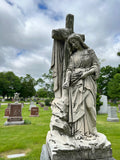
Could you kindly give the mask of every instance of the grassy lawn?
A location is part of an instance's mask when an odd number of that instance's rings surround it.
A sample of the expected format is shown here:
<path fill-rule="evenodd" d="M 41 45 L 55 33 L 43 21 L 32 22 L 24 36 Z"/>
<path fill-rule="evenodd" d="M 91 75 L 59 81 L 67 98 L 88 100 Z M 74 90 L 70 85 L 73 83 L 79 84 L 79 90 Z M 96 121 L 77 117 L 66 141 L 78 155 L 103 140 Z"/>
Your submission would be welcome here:
<path fill-rule="evenodd" d="M 29 107 L 29 105 L 25 105 L 22 111 L 22 115 L 24 120 L 30 120 L 31 124 L 30 125 L 10 126 L 4 126 L 4 124 L 6 120 L 7 119 L 2 117 L 4 117 L 4 111 L 7 106 L 6 105 L 2 105 L 0 109 L 0 160 L 7 160 L 6 155 L 20 153 L 26 153 L 25 157 L 18 158 L 14 158 L 14 160 L 39 160 L 40 158 L 41 149 L 43 144 L 45 144 L 47 132 L 48 133 L 51 114 L 51 110 L 50 107 L 48 111 L 44 111 L 43 108 L 39 107 L 39 117 L 29 117 L 30 113 L 30 111 L 28 111 Z M 113 152 L 113 156 L 116 160 L 120 160 L 120 122 L 108 122 L 106 121 L 107 117 L 107 115 L 98 115 L 97 118 L 97 127 L 98 131 L 106 135 L 109 141 L 111 141 L 112 145 Z M 120 118 L 120 113 L 118 113 L 118 117 Z"/>

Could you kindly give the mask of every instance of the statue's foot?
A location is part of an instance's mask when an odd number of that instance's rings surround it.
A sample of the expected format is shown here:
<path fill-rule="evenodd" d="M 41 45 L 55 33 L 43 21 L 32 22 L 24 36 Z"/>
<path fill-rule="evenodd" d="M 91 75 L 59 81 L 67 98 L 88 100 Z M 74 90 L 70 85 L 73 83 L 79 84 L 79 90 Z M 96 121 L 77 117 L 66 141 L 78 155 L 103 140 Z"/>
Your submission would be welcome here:
<path fill-rule="evenodd" d="M 98 133 L 96 128 L 97 127 L 93 128 L 92 134 L 97 137 L 98 137 Z"/>

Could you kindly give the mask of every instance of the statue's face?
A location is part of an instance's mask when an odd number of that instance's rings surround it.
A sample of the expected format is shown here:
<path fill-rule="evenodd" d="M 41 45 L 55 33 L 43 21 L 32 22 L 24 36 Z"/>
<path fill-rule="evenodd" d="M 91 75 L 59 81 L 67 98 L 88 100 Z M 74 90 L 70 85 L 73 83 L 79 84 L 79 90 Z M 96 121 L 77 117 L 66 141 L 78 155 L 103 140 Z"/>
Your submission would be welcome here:
<path fill-rule="evenodd" d="M 71 39 L 70 42 L 72 46 L 72 49 L 79 49 L 80 45 L 80 42 L 76 39 Z"/>

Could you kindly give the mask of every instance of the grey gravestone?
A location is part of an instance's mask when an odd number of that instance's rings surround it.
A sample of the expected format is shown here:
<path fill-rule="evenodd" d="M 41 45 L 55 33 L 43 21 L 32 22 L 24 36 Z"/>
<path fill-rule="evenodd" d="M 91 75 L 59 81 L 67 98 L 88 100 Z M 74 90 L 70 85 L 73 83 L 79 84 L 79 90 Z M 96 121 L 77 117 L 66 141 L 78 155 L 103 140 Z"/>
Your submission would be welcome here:
<path fill-rule="evenodd" d="M 107 121 L 114 122 L 118 122 L 119 120 L 119 118 L 117 116 L 117 107 L 113 107 L 109 106 L 108 109 L 108 114 Z"/>
<path fill-rule="evenodd" d="M 6 101 L 4 100 L 6 99 L 2 99 L 2 102 Z"/>
<path fill-rule="evenodd" d="M 118 104 L 118 111 L 120 114 L 120 104 Z"/>
<path fill-rule="evenodd" d="M 24 124 L 24 121 L 22 117 L 22 109 L 21 104 L 11 104 L 10 109 L 10 113 L 8 118 L 4 125 L 19 125 Z"/>
<path fill-rule="evenodd" d="M 100 101 L 104 103 L 102 104 L 104 105 L 100 106 L 100 109 L 98 113 L 101 114 L 107 114 L 108 113 L 108 109 L 107 96 L 103 95 L 102 94 Z"/>
<path fill-rule="evenodd" d="M 0 109 L 1 107 L 1 102 L 0 104 Z"/>
<path fill-rule="evenodd" d="M 11 104 L 12 103 L 8 103 L 8 107 L 6 108 L 10 108 Z"/>
<path fill-rule="evenodd" d="M 48 106 L 44 106 L 44 110 L 48 110 Z"/>
<path fill-rule="evenodd" d="M 35 103 L 34 102 L 30 102 L 30 106 L 29 109 L 30 111 L 32 107 L 36 107 Z"/>
<path fill-rule="evenodd" d="M 24 106 L 24 103 L 21 103 L 23 109 Z"/>

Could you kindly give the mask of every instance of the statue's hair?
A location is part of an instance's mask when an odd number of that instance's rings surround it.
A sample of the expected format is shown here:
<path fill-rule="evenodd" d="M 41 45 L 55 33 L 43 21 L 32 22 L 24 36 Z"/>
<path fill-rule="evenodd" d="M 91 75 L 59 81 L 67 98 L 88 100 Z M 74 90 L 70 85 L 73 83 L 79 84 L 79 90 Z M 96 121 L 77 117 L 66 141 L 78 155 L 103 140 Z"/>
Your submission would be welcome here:
<path fill-rule="evenodd" d="M 70 43 L 71 39 L 75 39 L 79 41 L 81 46 L 84 48 L 82 49 L 88 49 L 89 47 L 85 44 L 82 36 L 80 36 L 80 34 L 73 33 L 68 37 L 67 42 L 69 47 L 69 51 L 71 52 L 72 51 L 71 44 Z M 71 54 L 72 53 L 70 53 L 70 54 Z"/>

